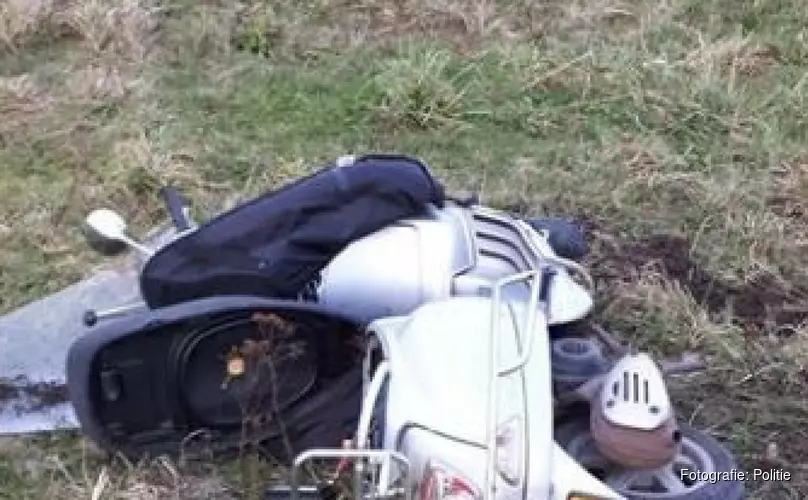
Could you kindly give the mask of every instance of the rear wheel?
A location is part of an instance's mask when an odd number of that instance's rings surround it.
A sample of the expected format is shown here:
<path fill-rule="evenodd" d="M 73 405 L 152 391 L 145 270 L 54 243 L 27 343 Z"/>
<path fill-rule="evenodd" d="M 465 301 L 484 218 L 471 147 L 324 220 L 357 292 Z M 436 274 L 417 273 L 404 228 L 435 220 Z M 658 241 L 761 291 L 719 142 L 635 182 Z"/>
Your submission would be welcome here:
<path fill-rule="evenodd" d="M 598 450 L 591 433 L 588 419 L 579 418 L 558 427 L 555 432 L 555 439 L 566 452 L 592 474 L 608 485 L 616 492 L 631 500 L 740 500 L 744 498 L 742 483 L 733 475 L 738 466 L 732 453 L 710 436 L 685 424 L 678 424 L 682 437 L 682 447 L 672 464 L 656 470 L 631 470 L 609 461 Z"/>

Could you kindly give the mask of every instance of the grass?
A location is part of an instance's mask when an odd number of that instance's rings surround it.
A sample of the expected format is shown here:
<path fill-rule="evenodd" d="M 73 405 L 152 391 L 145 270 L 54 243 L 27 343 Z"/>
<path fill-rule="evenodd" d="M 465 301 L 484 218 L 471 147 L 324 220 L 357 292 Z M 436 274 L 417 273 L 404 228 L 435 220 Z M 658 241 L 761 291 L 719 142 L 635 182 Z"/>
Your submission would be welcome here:
<path fill-rule="evenodd" d="M 457 191 L 476 191 L 490 204 L 585 219 L 593 249 L 590 263 L 601 289 L 597 307 L 607 322 L 647 348 L 664 353 L 696 348 L 710 356 L 710 372 L 679 381 L 675 390 L 686 417 L 732 444 L 745 469 L 776 467 L 792 472 L 791 482 L 749 485 L 753 498 L 804 498 L 808 493 L 805 383 L 808 372 L 808 272 L 808 156 L 805 145 L 808 126 L 808 9 L 798 0 L 727 1 L 699 0 L 493 2 L 480 0 L 257 1 L 241 2 L 169 0 L 0 0 L 0 237 L 0 310 L 9 310 L 86 275 L 99 258 L 85 249 L 76 227 L 89 208 L 107 205 L 120 209 L 140 231 L 163 218 L 156 188 L 170 181 L 192 199 L 200 212 L 208 214 L 294 177 L 341 153 L 379 149 L 403 151 L 423 157 Z M 81 460 L 79 441 L 71 439 L 57 446 L 0 446 L 0 480 L 8 498 L 60 498 L 101 494 L 95 498 L 194 498 L 183 473 L 166 472 L 166 465 L 113 466 Z M 107 486 L 98 487 L 102 470 L 115 471 Z"/>

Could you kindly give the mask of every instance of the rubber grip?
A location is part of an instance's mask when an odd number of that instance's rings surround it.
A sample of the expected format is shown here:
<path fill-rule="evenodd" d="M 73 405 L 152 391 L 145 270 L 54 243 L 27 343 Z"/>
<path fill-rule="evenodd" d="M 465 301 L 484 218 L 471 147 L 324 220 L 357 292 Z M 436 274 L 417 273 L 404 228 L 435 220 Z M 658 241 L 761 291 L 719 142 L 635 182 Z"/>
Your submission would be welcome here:
<path fill-rule="evenodd" d="M 174 225 L 179 232 L 185 231 L 190 228 L 190 222 L 186 219 L 184 211 L 184 205 L 178 191 L 174 188 L 166 186 L 160 190 L 167 209 Z"/>

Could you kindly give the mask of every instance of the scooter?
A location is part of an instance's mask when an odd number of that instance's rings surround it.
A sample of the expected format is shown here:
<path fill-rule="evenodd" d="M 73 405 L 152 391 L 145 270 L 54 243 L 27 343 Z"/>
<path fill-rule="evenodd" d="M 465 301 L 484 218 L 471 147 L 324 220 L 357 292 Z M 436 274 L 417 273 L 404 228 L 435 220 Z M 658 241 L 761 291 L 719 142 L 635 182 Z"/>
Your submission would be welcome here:
<path fill-rule="evenodd" d="M 484 224 L 496 220 L 498 239 L 525 257 L 522 267 L 494 280 L 489 293 L 468 293 L 469 288 L 451 287 L 468 292 L 426 301 L 409 314 L 376 319 L 367 330 L 368 348 L 365 364 L 362 412 L 351 451 L 313 450 L 297 457 L 290 491 L 298 492 L 300 469 L 311 459 L 365 458 L 354 471 L 352 498 L 483 499 L 517 498 L 564 499 L 650 499 L 743 498 L 742 484 L 731 481 L 690 481 L 693 471 L 731 474 L 736 462 L 730 451 L 705 434 L 677 421 L 663 377 L 702 368 L 701 360 L 693 356 L 657 364 L 646 354 L 632 351 L 604 329 L 591 323 L 588 337 L 580 334 L 591 303 L 569 277 L 578 274 L 584 283 L 592 283 L 582 266 L 556 255 L 547 236 L 514 217 L 480 207 L 469 211 L 477 216 L 476 244 L 485 246 Z M 472 267 L 454 279 L 461 281 L 484 273 Z M 287 489 L 273 489 L 279 499 Z M 496 252 L 479 252 L 492 259 Z M 370 239 L 357 244 L 371 247 Z M 351 259 L 347 253 L 335 262 Z"/>
<path fill-rule="evenodd" d="M 629 352 L 604 330 L 593 326 L 588 337 L 568 333 L 581 328 L 564 328 L 585 323 L 592 309 L 591 280 L 578 262 L 559 256 L 551 243 L 553 235 L 536 223 L 483 207 L 457 205 L 433 209 L 423 217 L 401 221 L 352 243 L 325 268 L 318 284 L 317 302 L 324 308 L 365 324 L 362 404 L 354 439 L 343 449 L 310 449 L 296 457 L 288 485 L 269 489 L 269 498 L 320 498 L 337 490 L 335 478 L 326 485 L 304 485 L 301 477 L 312 461 L 331 460 L 352 471 L 347 498 L 492 499 L 519 498 L 555 499 L 736 499 L 744 496 L 740 482 L 689 480 L 694 471 L 700 479 L 736 468 L 732 454 L 709 436 L 676 421 L 663 376 L 699 365 L 690 360 L 657 364 L 647 354 Z M 86 223 L 94 243 L 122 242 L 140 253 L 145 261 L 157 251 L 127 236 L 125 220 L 110 210 L 93 211 Z M 171 213 L 183 217 L 170 241 L 197 230 L 175 192 L 165 192 Z M 109 311 L 88 312 L 84 320 L 89 324 L 129 314 L 145 305 L 136 304 Z"/>

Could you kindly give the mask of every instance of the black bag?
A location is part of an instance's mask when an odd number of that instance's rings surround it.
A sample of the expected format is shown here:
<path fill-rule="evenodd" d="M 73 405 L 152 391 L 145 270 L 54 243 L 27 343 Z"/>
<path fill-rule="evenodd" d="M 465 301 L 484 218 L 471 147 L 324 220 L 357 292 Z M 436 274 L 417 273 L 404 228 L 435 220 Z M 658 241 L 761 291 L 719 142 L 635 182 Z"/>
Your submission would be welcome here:
<path fill-rule="evenodd" d="M 141 293 L 149 307 L 157 308 L 204 297 L 240 294 L 292 299 L 300 297 L 316 280 L 321 270 L 350 243 L 403 218 L 419 215 L 429 204 L 443 206 L 445 195 L 443 188 L 432 176 L 424 164 L 408 156 L 375 154 L 360 157 L 347 166 L 330 165 L 277 191 L 270 192 L 209 221 L 192 233 L 175 241 L 158 251 L 146 264 L 141 274 Z"/>

